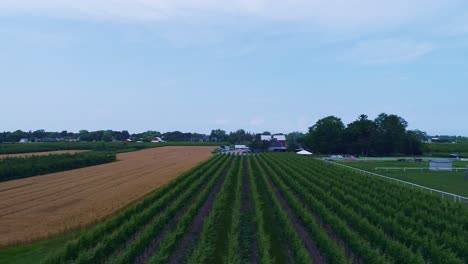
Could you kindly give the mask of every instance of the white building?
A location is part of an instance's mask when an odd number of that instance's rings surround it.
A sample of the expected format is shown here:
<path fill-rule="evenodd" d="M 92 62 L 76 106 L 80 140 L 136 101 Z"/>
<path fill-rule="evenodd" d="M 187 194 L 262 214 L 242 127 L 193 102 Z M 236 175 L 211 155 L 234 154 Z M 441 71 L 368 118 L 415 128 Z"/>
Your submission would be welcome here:
<path fill-rule="evenodd" d="M 437 160 L 430 160 L 429 166 L 429 170 L 434 171 L 452 171 L 452 160 L 444 159 L 441 159 Z"/>
<path fill-rule="evenodd" d="M 249 148 L 245 145 L 236 145 L 234 146 L 235 150 L 245 150 Z"/>
<path fill-rule="evenodd" d="M 312 155 L 314 154 L 310 152 L 305 150 L 301 150 L 301 151 L 295 153 L 299 155 L 308 156 Z"/>

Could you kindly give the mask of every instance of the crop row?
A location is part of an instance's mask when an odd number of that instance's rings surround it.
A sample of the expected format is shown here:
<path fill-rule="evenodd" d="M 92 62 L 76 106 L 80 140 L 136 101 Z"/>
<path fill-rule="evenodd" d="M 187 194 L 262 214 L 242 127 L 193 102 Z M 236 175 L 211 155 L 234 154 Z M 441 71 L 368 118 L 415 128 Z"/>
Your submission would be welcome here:
<path fill-rule="evenodd" d="M 90 152 L 86 152 L 73 154 L 46 155 L 42 156 L 14 157 L 0 159 L 0 182 L 24 178 L 51 173 L 97 165 L 112 162 L 116 160 L 116 155 L 103 152 L 92 151 Z"/>
<path fill-rule="evenodd" d="M 233 264 L 250 262 L 266 264 L 279 263 L 468 263 L 468 210 L 464 205 L 448 203 L 429 194 L 351 171 L 322 161 L 290 154 L 262 154 L 245 156 L 217 155 L 205 163 L 191 170 L 130 208 L 91 229 L 67 244 L 48 258 L 46 263 L 228 263 Z"/>

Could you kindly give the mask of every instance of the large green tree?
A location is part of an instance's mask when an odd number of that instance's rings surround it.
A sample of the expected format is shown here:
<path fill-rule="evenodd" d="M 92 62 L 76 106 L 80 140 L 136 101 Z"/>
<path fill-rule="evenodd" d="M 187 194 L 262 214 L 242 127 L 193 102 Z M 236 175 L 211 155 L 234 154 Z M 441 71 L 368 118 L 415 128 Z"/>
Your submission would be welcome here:
<path fill-rule="evenodd" d="M 382 155 L 382 154 L 399 153 L 404 153 L 404 147 L 406 136 L 406 129 L 408 125 L 407 121 L 401 117 L 393 114 L 389 115 L 384 113 L 382 113 L 375 119 L 376 131 L 373 138 L 374 147 L 377 154 Z"/>
<path fill-rule="evenodd" d="M 210 134 L 210 139 L 212 142 L 215 138 L 218 142 L 223 142 L 227 140 L 227 135 L 226 131 L 219 129 L 214 129 L 216 130 L 212 130 Z"/>
<path fill-rule="evenodd" d="M 299 132 L 293 132 L 286 135 L 286 145 L 289 151 L 294 151 L 303 146 L 305 138 L 305 136 L 303 133 Z"/>
<path fill-rule="evenodd" d="M 333 116 L 329 116 L 322 119 L 318 120 L 316 124 L 309 128 L 309 132 L 306 136 L 305 141 L 307 147 L 315 152 L 326 154 L 339 153 L 344 151 L 343 140 L 343 135 L 345 130 L 345 126 L 340 118 Z"/>
<path fill-rule="evenodd" d="M 371 150 L 372 144 L 372 138 L 376 131 L 376 127 L 373 121 L 368 119 L 368 116 L 363 114 L 358 117 L 358 119 L 348 125 L 345 131 L 344 140 L 346 145 L 346 149 L 348 153 L 364 155 L 368 155 Z"/>

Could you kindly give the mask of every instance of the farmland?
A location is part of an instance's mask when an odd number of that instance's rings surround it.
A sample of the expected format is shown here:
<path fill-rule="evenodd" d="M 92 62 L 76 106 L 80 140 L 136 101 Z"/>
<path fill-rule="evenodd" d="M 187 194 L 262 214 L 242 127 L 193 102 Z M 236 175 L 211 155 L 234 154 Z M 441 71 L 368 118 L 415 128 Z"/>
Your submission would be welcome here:
<path fill-rule="evenodd" d="M 9 181 L 0 183 L 0 245 L 4 246 L 48 237 L 67 230 L 89 225 L 111 215 L 164 185 L 192 167 L 209 158 L 214 147 L 165 147 L 148 149 L 140 151 L 118 154 L 116 162 L 35 177 Z"/>
<path fill-rule="evenodd" d="M 464 204 L 447 202 L 429 194 L 388 182 L 314 159 L 288 154 L 262 154 L 245 156 L 218 155 L 178 177 L 157 191 L 112 217 L 84 231 L 64 244 L 54 248 L 42 262 L 48 263 L 390 263 L 468 263 L 468 210 Z"/>
<path fill-rule="evenodd" d="M 0 154 L 3 155 L 9 154 L 34 153 L 56 151 L 62 151 L 66 150 L 70 151 L 81 150 L 89 150 L 113 152 L 128 152 L 145 149 L 152 148 L 170 146 L 217 146 L 225 144 L 221 142 L 165 142 L 161 143 L 139 142 L 80 142 L 45 142 L 43 143 L 4 143 L 0 144 Z"/>
<path fill-rule="evenodd" d="M 25 157 L 36 156 L 56 155 L 65 154 L 75 154 L 79 153 L 86 152 L 86 150 L 58 150 L 56 151 L 52 151 L 36 152 L 26 153 L 10 154 L 6 154 L 0 155 L 0 159 L 9 158 Z"/>
<path fill-rule="evenodd" d="M 66 153 L 64 154 L 36 155 L 27 155 L 23 157 L 20 156 L 0 158 L 0 182 L 17 179 L 47 174 L 57 172 L 80 168 L 112 162 L 116 160 L 116 156 L 114 153 L 110 153 L 94 151 L 82 152 L 71 154 Z M 23 154 L 15 154 L 19 155 Z"/>

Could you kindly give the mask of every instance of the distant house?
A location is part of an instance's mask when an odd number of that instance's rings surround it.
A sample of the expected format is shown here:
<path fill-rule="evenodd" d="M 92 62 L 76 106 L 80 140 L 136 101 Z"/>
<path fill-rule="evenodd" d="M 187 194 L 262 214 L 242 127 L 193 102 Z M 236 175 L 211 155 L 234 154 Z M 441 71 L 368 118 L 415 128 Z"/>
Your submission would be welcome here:
<path fill-rule="evenodd" d="M 268 141 L 273 143 L 272 144 L 276 145 L 271 147 L 286 147 L 286 136 L 284 135 L 262 135 L 260 136 L 262 141 Z M 280 144 L 274 144 L 273 142 L 276 142 Z"/>
<path fill-rule="evenodd" d="M 164 140 L 159 137 L 154 137 L 151 142 L 154 143 L 161 143 L 166 142 Z"/>
<path fill-rule="evenodd" d="M 29 141 L 29 139 L 25 138 L 21 138 L 19 141 L 19 143 L 28 143 Z"/>
<path fill-rule="evenodd" d="M 123 142 L 132 142 L 132 140 L 130 138 L 128 139 L 123 140 Z"/>
<path fill-rule="evenodd" d="M 249 148 L 245 145 L 235 145 L 234 148 L 236 150 L 246 150 Z"/>
<path fill-rule="evenodd" d="M 436 160 L 430 160 L 429 165 L 429 170 L 434 171 L 452 171 L 452 160 L 446 159 L 440 159 Z"/>

